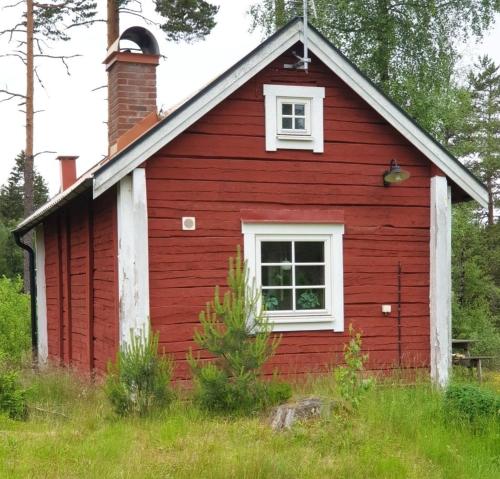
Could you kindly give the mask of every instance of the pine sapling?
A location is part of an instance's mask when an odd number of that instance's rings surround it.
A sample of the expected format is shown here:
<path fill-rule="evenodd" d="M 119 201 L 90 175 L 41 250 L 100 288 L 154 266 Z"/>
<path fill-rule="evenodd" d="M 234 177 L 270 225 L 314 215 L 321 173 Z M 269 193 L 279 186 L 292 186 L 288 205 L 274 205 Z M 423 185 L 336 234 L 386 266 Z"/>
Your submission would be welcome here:
<path fill-rule="evenodd" d="M 250 283 L 246 266 L 241 257 L 241 252 L 238 247 L 236 258 L 229 258 L 229 268 L 227 280 L 228 289 L 221 298 L 220 288 L 216 286 L 213 300 L 207 303 L 205 310 L 200 313 L 199 318 L 202 329 L 195 331 L 194 340 L 200 347 L 210 352 L 216 358 L 211 362 L 204 362 L 197 358 L 190 352 L 187 359 L 191 367 L 197 388 L 196 397 L 199 403 L 207 409 L 222 411 L 252 411 L 289 397 L 291 388 L 273 383 L 266 383 L 260 380 L 262 366 L 274 355 L 281 339 L 278 335 L 271 337 L 271 328 L 260 302 L 260 294 L 256 289 L 254 282 Z M 280 395 L 274 390 L 280 389 Z"/>

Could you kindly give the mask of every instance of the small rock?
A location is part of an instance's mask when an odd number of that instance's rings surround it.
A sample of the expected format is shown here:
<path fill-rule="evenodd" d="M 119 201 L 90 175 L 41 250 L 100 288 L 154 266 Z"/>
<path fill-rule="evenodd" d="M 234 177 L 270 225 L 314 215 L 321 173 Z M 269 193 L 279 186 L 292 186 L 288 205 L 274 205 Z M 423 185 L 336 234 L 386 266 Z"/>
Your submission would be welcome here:
<path fill-rule="evenodd" d="M 332 405 L 330 402 L 326 403 L 323 399 L 315 397 L 311 397 L 309 398 L 305 398 L 296 402 L 284 404 L 276 408 L 271 415 L 271 426 L 273 430 L 278 431 L 291 428 L 294 423 L 299 420 L 306 420 L 320 417 L 326 409 L 331 410 Z"/>

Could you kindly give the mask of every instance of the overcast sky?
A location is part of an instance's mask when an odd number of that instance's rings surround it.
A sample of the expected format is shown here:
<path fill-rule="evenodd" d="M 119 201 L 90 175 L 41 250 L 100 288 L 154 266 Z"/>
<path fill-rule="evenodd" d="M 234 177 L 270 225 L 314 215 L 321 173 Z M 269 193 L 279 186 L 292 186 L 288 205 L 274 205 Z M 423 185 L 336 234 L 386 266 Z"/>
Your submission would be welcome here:
<path fill-rule="evenodd" d="M 63 45 L 59 43 L 53 49 L 53 54 L 79 54 L 83 56 L 70 61 L 71 76 L 67 75 L 64 66 L 55 60 L 39 60 L 38 71 L 46 88 L 37 87 L 35 95 L 35 110 L 43 110 L 35 117 L 35 152 L 51 150 L 63 155 L 78 155 L 77 167 L 79 175 L 103 157 L 107 148 L 107 130 L 104 122 L 107 116 L 106 89 L 92 90 L 106 84 L 106 77 L 103 61 L 105 57 L 106 35 L 104 24 L 98 24 L 88 29 L 75 30 L 70 41 Z M 167 108 L 178 103 L 224 71 L 262 41 L 261 32 L 249 34 L 250 19 L 246 12 L 254 0 L 220 0 L 212 2 L 220 5 L 216 27 L 206 40 L 191 45 L 167 43 L 162 34 L 136 17 L 122 16 L 121 32 L 132 25 L 144 25 L 154 33 L 159 42 L 161 53 L 167 57 L 158 67 L 158 106 Z M 24 117 L 15 101 L 0 103 L 0 183 L 4 183 L 13 165 L 15 156 L 24 148 Z M 22 93 L 25 87 L 23 67 L 15 58 L 0 58 L 0 88 Z M 479 54 L 487 53 L 500 63 L 500 17 L 495 28 L 480 45 L 468 45 L 464 50 L 464 65 L 471 64 Z M 54 154 L 44 154 L 36 157 L 36 166 L 49 183 L 51 195 L 59 189 L 59 173 Z M 3 9 L 13 0 L 0 0 L 0 31 L 18 21 L 12 9 Z M 15 48 L 0 36 L 0 54 Z M 97 2 L 104 7 L 105 1 Z"/>

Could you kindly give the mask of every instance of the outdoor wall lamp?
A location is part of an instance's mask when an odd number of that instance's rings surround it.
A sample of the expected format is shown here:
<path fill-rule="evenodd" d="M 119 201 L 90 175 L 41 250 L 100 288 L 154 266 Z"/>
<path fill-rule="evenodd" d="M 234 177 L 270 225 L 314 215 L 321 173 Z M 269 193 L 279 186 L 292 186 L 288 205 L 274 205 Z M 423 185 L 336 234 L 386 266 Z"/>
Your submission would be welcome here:
<path fill-rule="evenodd" d="M 389 170 L 384 171 L 383 178 L 384 186 L 389 186 L 390 184 L 397 183 L 404 181 L 410 177 L 410 173 L 402 169 L 397 163 L 395 159 L 391 159 Z"/>

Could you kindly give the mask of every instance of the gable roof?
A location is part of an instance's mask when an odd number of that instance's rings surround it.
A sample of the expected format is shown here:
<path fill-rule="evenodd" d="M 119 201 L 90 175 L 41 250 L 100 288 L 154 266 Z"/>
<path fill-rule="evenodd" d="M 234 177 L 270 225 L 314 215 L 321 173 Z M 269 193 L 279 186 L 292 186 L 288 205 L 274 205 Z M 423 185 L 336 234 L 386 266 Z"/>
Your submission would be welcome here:
<path fill-rule="evenodd" d="M 93 196 L 95 199 L 157 152 L 244 84 L 251 78 L 298 42 L 304 42 L 303 22 L 301 18 L 295 18 L 267 39 L 251 52 L 125 148 L 100 166 L 92 170 L 93 182 Z M 417 124 L 407 113 L 390 99 L 316 29 L 309 24 L 307 35 L 308 49 L 341 79 L 457 185 L 485 208 L 489 202 L 486 188 L 477 178 L 437 141 Z M 50 213 L 45 205 L 25 220 L 16 229 L 26 231 L 37 223 Z M 55 197 L 50 204 L 60 196 L 64 196 L 67 190 Z M 61 202 L 55 201 L 54 209 Z"/>

